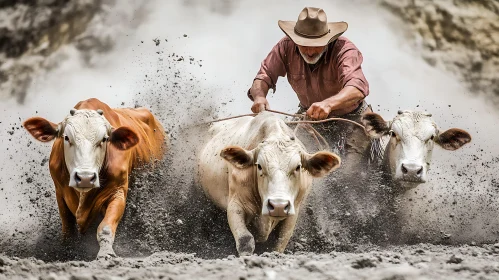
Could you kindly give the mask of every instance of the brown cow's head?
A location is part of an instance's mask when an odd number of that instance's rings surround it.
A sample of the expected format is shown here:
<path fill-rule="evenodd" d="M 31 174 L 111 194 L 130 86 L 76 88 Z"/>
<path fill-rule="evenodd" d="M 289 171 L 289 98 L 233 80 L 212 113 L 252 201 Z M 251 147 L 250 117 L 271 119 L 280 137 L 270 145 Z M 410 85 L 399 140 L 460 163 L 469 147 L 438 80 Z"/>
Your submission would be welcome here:
<path fill-rule="evenodd" d="M 108 143 L 120 150 L 126 150 L 136 145 L 139 140 L 135 132 L 126 127 L 121 127 L 114 130 L 104 116 L 102 110 L 79 110 L 71 109 L 70 114 L 61 123 L 57 124 L 52 123 L 42 118 L 37 117 L 26 120 L 23 125 L 26 130 L 36 139 L 43 142 L 48 142 L 59 137 L 63 139 L 64 151 L 64 159 L 70 175 L 69 186 L 84 192 L 96 187 L 100 187 L 99 172 L 103 165 L 108 147 Z"/>
<path fill-rule="evenodd" d="M 423 112 L 407 111 L 399 111 L 397 116 L 391 121 L 385 121 L 380 115 L 373 113 L 368 113 L 363 116 L 362 121 L 366 128 L 366 131 L 370 137 L 379 138 L 385 135 L 390 135 L 390 140 L 387 146 L 386 157 L 386 161 L 390 168 L 392 177 L 395 181 L 400 182 L 403 187 L 410 188 L 415 187 L 421 183 L 426 182 L 432 155 L 432 151 L 435 143 L 443 148 L 447 150 L 454 150 L 458 149 L 471 141 L 471 137 L 468 132 L 460 129 L 454 128 L 444 131 L 440 131 L 429 113 Z"/>
<path fill-rule="evenodd" d="M 282 137 L 274 137 L 267 139 L 261 143 L 254 149 L 249 151 L 237 146 L 230 146 L 221 151 L 221 156 L 235 167 L 240 169 L 253 168 L 256 175 L 258 191 L 262 202 L 262 215 L 270 216 L 278 218 L 284 218 L 288 216 L 296 214 L 295 208 L 299 206 L 310 186 L 312 177 L 320 177 L 324 176 L 340 166 L 340 158 L 335 154 L 328 152 L 319 152 L 311 155 L 306 152 L 301 144 L 292 137 L 283 135 Z"/>

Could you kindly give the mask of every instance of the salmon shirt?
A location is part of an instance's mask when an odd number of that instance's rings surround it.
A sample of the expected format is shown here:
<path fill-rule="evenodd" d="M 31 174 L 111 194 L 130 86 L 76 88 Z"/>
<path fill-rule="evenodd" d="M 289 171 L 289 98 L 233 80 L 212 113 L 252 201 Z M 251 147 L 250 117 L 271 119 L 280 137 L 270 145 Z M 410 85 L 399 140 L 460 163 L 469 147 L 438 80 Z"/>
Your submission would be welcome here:
<path fill-rule="evenodd" d="M 296 93 L 302 107 L 306 108 L 310 107 L 313 103 L 322 101 L 335 95 L 347 86 L 354 86 L 362 92 L 365 98 L 369 93 L 369 85 L 363 73 L 361 66 L 363 59 L 362 54 L 352 42 L 345 37 L 341 36 L 333 42 L 329 44 L 325 52 L 321 58 L 313 68 L 306 63 L 299 52 L 298 47 L 290 38 L 286 36 L 277 43 L 268 55 L 263 61 L 255 79 L 265 81 L 269 87 L 276 91 L 276 85 L 278 78 L 286 76 L 291 86 Z M 354 104 L 350 110 L 345 110 L 348 112 L 354 111 L 363 100 L 358 104 Z M 248 90 L 248 98 L 252 98 Z"/>

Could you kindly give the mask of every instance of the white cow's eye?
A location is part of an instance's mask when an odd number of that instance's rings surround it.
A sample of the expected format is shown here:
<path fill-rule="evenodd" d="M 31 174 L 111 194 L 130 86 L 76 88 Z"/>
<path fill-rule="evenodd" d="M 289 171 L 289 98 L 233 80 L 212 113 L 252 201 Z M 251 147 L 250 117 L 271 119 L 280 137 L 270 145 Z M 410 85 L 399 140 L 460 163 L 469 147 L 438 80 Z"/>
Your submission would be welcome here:
<path fill-rule="evenodd" d="M 102 143 L 106 142 L 106 140 L 107 142 L 109 138 L 110 137 L 106 136 L 102 139 Z"/>
<path fill-rule="evenodd" d="M 64 137 L 64 140 L 71 145 L 71 143 L 69 138 L 66 134 Z"/>
<path fill-rule="evenodd" d="M 430 140 L 434 140 L 435 136 L 433 134 L 430 138 Z"/>
<path fill-rule="evenodd" d="M 262 170 L 262 166 L 259 164 L 257 164 L 258 171 L 259 169 L 261 171 Z"/>
<path fill-rule="evenodd" d="M 389 134 L 391 137 L 395 137 L 396 135 L 394 131 L 392 129 L 391 131 L 390 129 Z"/>
<path fill-rule="evenodd" d="M 300 171 L 302 166 L 300 165 L 298 165 L 295 170 L 295 171 L 299 172 Z"/>

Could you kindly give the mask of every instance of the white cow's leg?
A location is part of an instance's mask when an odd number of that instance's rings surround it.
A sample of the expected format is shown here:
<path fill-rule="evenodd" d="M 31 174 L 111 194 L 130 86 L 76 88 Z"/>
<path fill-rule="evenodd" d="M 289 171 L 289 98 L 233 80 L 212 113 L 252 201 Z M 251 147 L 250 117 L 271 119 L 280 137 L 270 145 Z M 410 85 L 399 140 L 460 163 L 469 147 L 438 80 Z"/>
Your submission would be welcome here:
<path fill-rule="evenodd" d="M 289 241 L 293 234 L 297 219 L 298 215 L 298 210 L 295 215 L 288 217 L 283 221 L 281 223 L 278 227 L 278 236 L 276 244 L 274 250 L 278 252 L 283 253 Z"/>
<path fill-rule="evenodd" d="M 97 239 L 99 243 L 100 249 L 97 257 L 98 259 L 103 258 L 116 257 L 112 246 L 113 246 L 116 230 L 117 227 L 123 215 L 125 208 L 125 196 L 122 191 L 115 195 L 113 199 L 108 205 L 103 221 L 100 224 L 97 231 Z"/>
<path fill-rule="evenodd" d="M 227 210 L 228 222 L 232 233 L 236 242 L 236 246 L 239 256 L 252 255 L 255 248 L 255 243 L 254 238 L 247 228 L 245 221 L 245 213 L 243 208 L 235 201 L 230 201 Z"/>

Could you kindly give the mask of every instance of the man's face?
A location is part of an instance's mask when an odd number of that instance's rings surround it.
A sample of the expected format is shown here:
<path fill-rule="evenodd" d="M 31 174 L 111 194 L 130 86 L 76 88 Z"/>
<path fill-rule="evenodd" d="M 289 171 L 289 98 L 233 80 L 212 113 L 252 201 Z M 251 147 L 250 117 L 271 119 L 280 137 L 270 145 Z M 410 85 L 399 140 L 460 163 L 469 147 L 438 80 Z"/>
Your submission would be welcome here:
<path fill-rule="evenodd" d="M 298 46 L 301 55 L 307 64 L 316 64 L 325 52 L 326 48 L 325 46 L 323 47 L 312 47 Z"/>

